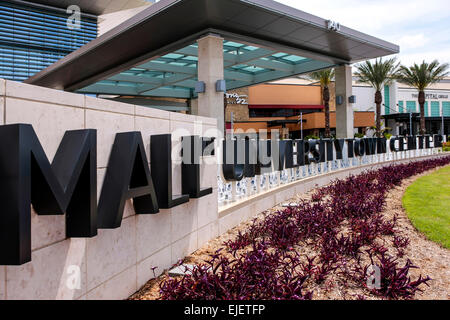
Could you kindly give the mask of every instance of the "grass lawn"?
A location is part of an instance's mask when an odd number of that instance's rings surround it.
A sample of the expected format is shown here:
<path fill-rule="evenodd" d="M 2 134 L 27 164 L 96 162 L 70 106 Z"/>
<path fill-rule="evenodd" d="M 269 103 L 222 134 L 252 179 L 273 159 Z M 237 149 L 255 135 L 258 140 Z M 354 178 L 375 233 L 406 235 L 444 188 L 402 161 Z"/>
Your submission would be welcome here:
<path fill-rule="evenodd" d="M 450 250 L 450 165 L 439 170 L 434 173 L 420 178 L 408 187 L 403 198 L 403 205 L 406 210 L 408 216 L 416 228 L 427 236 L 431 240 L 437 242 Z"/>

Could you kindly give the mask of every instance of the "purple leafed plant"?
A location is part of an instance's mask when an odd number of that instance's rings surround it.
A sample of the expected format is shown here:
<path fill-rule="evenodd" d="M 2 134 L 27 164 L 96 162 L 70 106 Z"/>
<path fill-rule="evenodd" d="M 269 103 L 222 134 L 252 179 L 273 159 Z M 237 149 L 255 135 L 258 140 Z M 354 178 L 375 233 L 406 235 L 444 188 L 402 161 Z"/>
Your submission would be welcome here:
<path fill-rule="evenodd" d="M 385 253 L 381 253 L 376 255 L 378 262 L 374 262 L 374 257 L 370 256 L 372 265 L 376 265 L 380 271 L 380 284 L 379 288 L 369 288 L 373 294 L 386 298 L 393 299 L 397 299 L 401 298 L 406 299 L 412 299 L 417 291 L 423 291 L 418 287 L 422 284 L 428 285 L 427 282 L 431 280 L 428 276 L 424 278 L 420 275 L 416 281 L 411 281 L 409 274 L 409 269 L 418 267 L 412 265 L 412 262 L 408 259 L 403 267 L 399 267 L 398 264 L 397 259 L 389 256 Z M 367 286 L 367 276 L 373 275 L 368 271 L 368 266 L 362 269 L 365 270 L 366 277 L 362 277 L 366 280 L 364 284 Z"/>
<path fill-rule="evenodd" d="M 206 265 L 195 266 L 191 275 L 185 275 L 180 278 L 170 278 L 161 284 L 161 299 L 170 300 L 276 300 L 294 299 L 299 300 L 311 299 L 312 293 L 304 289 L 304 283 L 308 277 L 302 274 L 297 267 L 299 263 L 297 258 L 287 257 L 281 250 L 271 250 L 265 242 L 258 243 L 254 242 L 251 250 L 237 258 L 232 260 L 219 253 L 213 255 Z"/>

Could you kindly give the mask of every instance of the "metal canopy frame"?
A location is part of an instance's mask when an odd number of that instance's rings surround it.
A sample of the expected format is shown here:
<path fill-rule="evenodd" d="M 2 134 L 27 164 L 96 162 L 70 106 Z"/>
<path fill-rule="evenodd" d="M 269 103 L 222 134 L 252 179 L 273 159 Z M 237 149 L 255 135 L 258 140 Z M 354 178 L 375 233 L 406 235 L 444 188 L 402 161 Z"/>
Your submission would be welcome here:
<path fill-rule="evenodd" d="M 197 82 L 198 58 L 198 44 L 192 44 L 122 72 L 78 90 L 79 93 L 100 94 L 114 94 L 136 96 L 155 96 L 181 98 L 192 98 L 196 97 L 194 89 Z M 333 64 L 286 53 L 237 42 L 224 40 L 224 75 L 226 82 L 227 90 L 235 89 L 304 73 L 333 66 Z"/>

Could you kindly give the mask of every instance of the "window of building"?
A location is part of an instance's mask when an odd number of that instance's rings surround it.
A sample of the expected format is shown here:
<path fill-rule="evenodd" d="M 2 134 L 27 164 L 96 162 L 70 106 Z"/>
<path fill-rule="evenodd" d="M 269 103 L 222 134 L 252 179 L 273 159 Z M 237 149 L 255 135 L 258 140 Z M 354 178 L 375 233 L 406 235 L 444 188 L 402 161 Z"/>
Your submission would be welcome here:
<path fill-rule="evenodd" d="M 408 113 L 413 112 L 417 112 L 416 105 L 416 101 L 407 101 L 406 104 L 407 111 Z"/>
<path fill-rule="evenodd" d="M 270 108 L 264 109 L 265 108 L 258 109 L 260 108 L 257 108 L 253 109 L 249 109 L 249 116 L 254 118 L 257 117 L 288 117 L 295 116 L 300 114 L 300 111 L 295 109 L 274 109 Z"/>
<path fill-rule="evenodd" d="M 385 109 L 385 113 L 386 115 L 390 114 L 390 91 L 389 86 L 386 85 L 384 88 L 384 93 Z"/>
<path fill-rule="evenodd" d="M 440 115 L 440 103 L 436 101 L 432 101 L 431 104 L 431 116 L 435 117 L 439 117 Z"/>
<path fill-rule="evenodd" d="M 449 116 L 450 118 L 450 102 L 442 102 L 443 110 L 443 115 L 445 116 Z"/>
<path fill-rule="evenodd" d="M 404 103 L 403 101 L 399 101 L 398 104 L 398 111 L 399 113 L 403 113 L 404 111 Z"/>
<path fill-rule="evenodd" d="M 0 78 L 22 81 L 52 64 L 97 37 L 97 19 L 90 17 L 82 16 L 80 29 L 68 29 L 67 22 L 69 15 L 56 10 L 35 8 L 24 5 L 0 1 Z"/>

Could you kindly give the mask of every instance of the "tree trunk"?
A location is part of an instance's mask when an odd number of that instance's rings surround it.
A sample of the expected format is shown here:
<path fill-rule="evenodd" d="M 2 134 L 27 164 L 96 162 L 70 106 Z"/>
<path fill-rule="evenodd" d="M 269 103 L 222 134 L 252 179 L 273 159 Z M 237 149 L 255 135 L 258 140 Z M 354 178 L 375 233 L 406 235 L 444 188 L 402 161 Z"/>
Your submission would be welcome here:
<path fill-rule="evenodd" d="M 379 139 L 381 136 L 381 110 L 382 96 L 381 91 L 377 90 L 375 94 L 376 113 L 376 135 Z"/>
<path fill-rule="evenodd" d="M 325 119 L 325 138 L 329 138 L 331 137 L 330 130 L 330 111 L 329 106 L 330 96 L 329 89 L 326 85 L 323 89 L 323 99 L 324 103 Z"/>
<path fill-rule="evenodd" d="M 424 135 L 426 133 L 425 120 L 425 108 L 424 110 L 425 104 L 425 92 L 423 91 L 419 91 L 419 95 L 418 100 L 420 108 L 420 135 Z"/>

